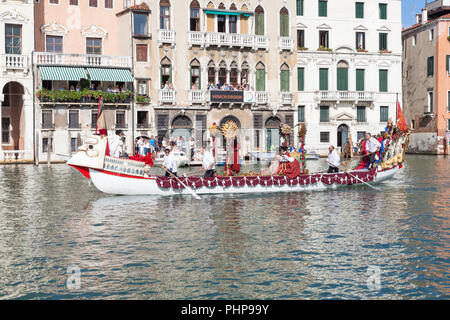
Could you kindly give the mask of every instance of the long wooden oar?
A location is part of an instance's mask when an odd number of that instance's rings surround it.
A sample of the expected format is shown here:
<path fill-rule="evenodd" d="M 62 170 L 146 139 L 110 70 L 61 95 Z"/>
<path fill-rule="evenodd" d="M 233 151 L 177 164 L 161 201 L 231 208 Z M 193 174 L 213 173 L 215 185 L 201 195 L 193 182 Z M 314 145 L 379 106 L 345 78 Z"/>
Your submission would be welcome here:
<path fill-rule="evenodd" d="M 201 200 L 201 197 L 193 190 L 189 187 L 185 185 L 182 181 L 166 168 L 164 166 L 163 168 L 169 175 L 177 180 L 181 185 L 185 187 L 185 188 L 195 199 L 200 200 Z"/>
<path fill-rule="evenodd" d="M 351 173 L 347 172 L 350 170 L 347 165 L 345 161 L 343 161 L 342 164 L 346 169 L 345 173 L 356 179 L 366 185 L 378 191 L 381 191 L 381 189 L 377 188 L 366 182 L 356 176 L 351 174 Z"/>

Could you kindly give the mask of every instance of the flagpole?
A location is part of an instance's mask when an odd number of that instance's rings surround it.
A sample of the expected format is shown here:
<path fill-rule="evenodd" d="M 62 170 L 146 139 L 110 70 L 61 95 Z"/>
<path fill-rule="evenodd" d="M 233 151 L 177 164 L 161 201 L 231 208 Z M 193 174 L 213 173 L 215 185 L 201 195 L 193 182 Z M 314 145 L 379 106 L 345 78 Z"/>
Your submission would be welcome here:
<path fill-rule="evenodd" d="M 100 95 L 99 98 L 98 107 L 97 118 L 96 125 L 96 129 L 95 133 L 97 136 L 98 132 L 98 121 L 100 110 L 101 103 L 102 97 L 102 95 Z"/>

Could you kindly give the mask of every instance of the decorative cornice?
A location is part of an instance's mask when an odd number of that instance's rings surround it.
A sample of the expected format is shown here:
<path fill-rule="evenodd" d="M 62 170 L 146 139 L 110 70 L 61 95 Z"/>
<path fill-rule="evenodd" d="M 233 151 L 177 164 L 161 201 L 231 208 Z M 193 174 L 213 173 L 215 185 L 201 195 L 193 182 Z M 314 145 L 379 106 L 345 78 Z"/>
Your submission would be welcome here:
<path fill-rule="evenodd" d="M 106 38 L 107 34 L 108 34 L 106 30 L 102 27 L 95 25 L 91 25 L 82 29 L 81 32 L 84 38 L 85 37 L 89 37 Z"/>
<path fill-rule="evenodd" d="M 25 23 L 29 21 L 29 20 L 23 13 L 19 12 L 15 9 L 12 9 L 1 14 L 0 17 L 0 21 L 14 22 L 17 23 Z"/>
<path fill-rule="evenodd" d="M 63 36 L 67 34 L 68 30 L 66 27 L 60 24 L 57 24 L 55 21 L 51 24 L 45 24 L 40 28 L 41 32 L 47 35 L 52 35 Z"/>

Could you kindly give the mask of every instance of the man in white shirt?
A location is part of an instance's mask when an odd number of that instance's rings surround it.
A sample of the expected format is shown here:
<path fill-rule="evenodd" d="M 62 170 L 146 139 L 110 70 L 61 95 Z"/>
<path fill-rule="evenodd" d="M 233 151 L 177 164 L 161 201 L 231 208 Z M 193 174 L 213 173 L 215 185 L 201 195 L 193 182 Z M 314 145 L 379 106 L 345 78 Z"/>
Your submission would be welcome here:
<path fill-rule="evenodd" d="M 375 157 L 378 152 L 380 151 L 381 145 L 381 144 L 376 138 L 372 137 L 370 133 L 366 133 L 366 148 L 369 153 L 368 157 L 369 161 L 369 167 L 367 168 L 371 169 L 372 168 L 375 161 Z"/>
<path fill-rule="evenodd" d="M 205 169 L 205 174 L 204 176 L 205 178 L 214 177 L 215 171 L 215 163 L 213 155 L 208 151 L 204 148 L 201 149 L 202 159 L 202 164 L 204 171 Z"/>
<path fill-rule="evenodd" d="M 165 174 L 166 177 L 170 177 L 171 176 L 170 173 L 175 176 L 177 176 L 177 163 L 170 149 L 166 148 L 165 151 L 165 155 L 163 161 L 163 168 L 165 168 L 167 170 Z"/>
<path fill-rule="evenodd" d="M 328 160 L 329 166 L 328 173 L 339 173 L 340 157 L 334 147 L 335 146 L 330 146 L 329 149 Z"/>

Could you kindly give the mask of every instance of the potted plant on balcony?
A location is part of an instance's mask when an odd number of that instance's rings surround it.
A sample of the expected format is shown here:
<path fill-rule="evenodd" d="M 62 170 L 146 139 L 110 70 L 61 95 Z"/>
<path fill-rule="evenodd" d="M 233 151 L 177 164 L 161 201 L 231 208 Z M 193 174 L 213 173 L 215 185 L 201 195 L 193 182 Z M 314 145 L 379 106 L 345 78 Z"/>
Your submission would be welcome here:
<path fill-rule="evenodd" d="M 304 47 L 299 47 L 298 50 L 301 51 L 305 51 L 310 50 L 308 48 Z"/>
<path fill-rule="evenodd" d="M 356 52 L 360 52 L 364 53 L 368 52 L 368 50 L 360 48 L 356 50 L 358 51 Z"/>
<path fill-rule="evenodd" d="M 139 95 L 136 95 L 136 102 L 139 104 L 146 104 L 150 102 L 148 101 L 150 101 L 148 97 Z"/>
<path fill-rule="evenodd" d="M 85 103 L 90 103 L 91 101 L 92 95 L 92 91 L 91 91 L 88 89 L 83 89 L 85 90 L 81 91 L 81 101 Z"/>
<path fill-rule="evenodd" d="M 330 52 L 334 51 L 330 48 L 321 46 L 318 48 L 318 51 L 326 51 Z"/>
<path fill-rule="evenodd" d="M 392 52 L 393 51 L 386 50 L 388 49 L 382 49 L 384 50 L 380 50 L 379 53 L 382 54 L 388 54 Z"/>

